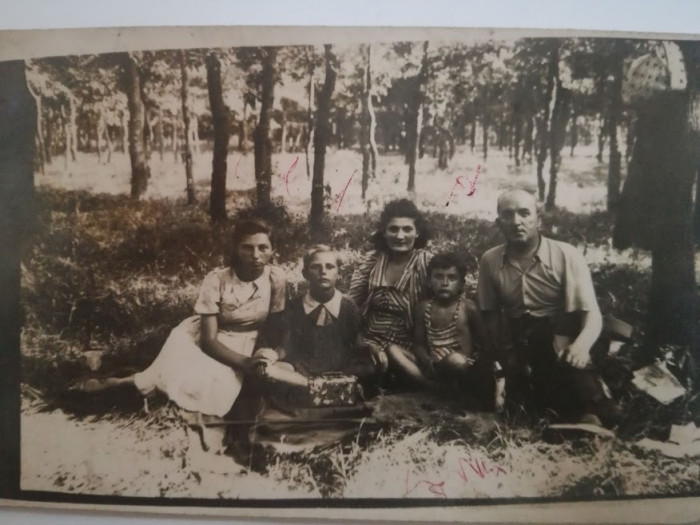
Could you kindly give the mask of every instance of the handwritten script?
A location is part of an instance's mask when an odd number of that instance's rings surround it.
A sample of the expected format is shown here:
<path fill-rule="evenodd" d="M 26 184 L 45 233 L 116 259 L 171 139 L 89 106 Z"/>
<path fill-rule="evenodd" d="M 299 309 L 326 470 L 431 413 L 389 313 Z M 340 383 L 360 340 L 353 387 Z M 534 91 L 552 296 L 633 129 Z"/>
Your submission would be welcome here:
<path fill-rule="evenodd" d="M 295 169 L 299 161 L 299 157 L 297 156 L 291 165 L 284 177 L 285 186 L 288 195 L 291 196 L 290 192 L 289 187 L 290 182 L 294 182 L 297 176 L 295 172 L 292 179 L 291 176 Z"/>
<path fill-rule="evenodd" d="M 507 472 L 503 467 L 499 465 L 480 458 L 470 458 L 460 457 L 458 460 L 454 470 L 449 472 L 455 472 L 462 483 L 478 482 L 478 481 L 493 477 L 506 476 Z M 436 478 L 426 478 L 425 476 L 412 474 L 407 468 L 405 479 L 405 487 L 404 496 L 424 494 L 431 497 L 448 498 L 446 487 L 446 479 Z"/>
<path fill-rule="evenodd" d="M 481 164 L 477 165 L 475 174 L 473 179 L 469 182 L 465 181 L 465 176 L 459 176 L 455 178 L 455 182 L 450 193 L 450 195 L 446 203 L 446 206 L 449 206 L 459 189 L 463 190 L 466 194 L 467 197 L 471 197 L 475 194 L 477 181 L 479 177 L 481 170 Z"/>
<path fill-rule="evenodd" d="M 358 171 L 354 170 L 343 188 L 333 199 L 333 204 L 336 204 L 336 213 L 340 210 L 344 197 L 348 188 L 354 177 Z"/>

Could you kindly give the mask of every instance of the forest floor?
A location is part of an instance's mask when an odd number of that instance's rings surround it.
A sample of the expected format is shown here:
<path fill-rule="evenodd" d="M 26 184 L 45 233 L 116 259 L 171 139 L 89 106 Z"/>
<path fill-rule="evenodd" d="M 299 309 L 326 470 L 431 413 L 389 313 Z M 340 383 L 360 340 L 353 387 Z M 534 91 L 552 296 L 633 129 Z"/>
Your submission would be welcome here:
<path fill-rule="evenodd" d="M 465 498 L 559 497 L 575 499 L 616 496 L 697 494 L 700 490 L 700 466 L 692 458 L 674 459 L 635 446 L 639 437 L 667 438 L 670 423 L 688 414 L 687 402 L 663 407 L 628 384 L 631 370 L 638 365 L 639 334 L 606 364 L 606 380 L 627 414 L 615 438 L 597 437 L 558 443 L 542 441 L 542 422 L 476 416 L 423 403 L 378 430 L 364 430 L 339 443 L 302 452 L 278 453 L 251 469 L 227 456 L 204 453 L 172 405 L 158 402 L 146 415 L 137 396 L 123 395 L 91 401 L 66 395 L 66 386 L 86 377 L 129 373 L 149 365 L 173 326 L 190 313 L 198 285 L 207 271 L 222 264 L 226 243 L 224 230 L 211 227 L 206 216 L 210 154 L 204 151 L 194 161 L 199 204 L 189 208 L 184 201 L 184 169 L 170 154 L 162 161 L 154 156 L 147 198 L 139 202 L 130 201 L 127 157 L 117 153 L 109 164 L 98 163 L 95 156 L 83 155 L 66 169 L 59 158 L 37 179 L 38 217 L 23 261 L 22 292 L 25 320 L 22 336 L 22 489 L 29 490 L 146 496 L 220 498 L 378 497 Z M 579 245 L 590 265 L 602 310 L 639 327 L 643 324 L 651 261 L 644 251 L 615 252 L 610 245 L 612 218 L 604 209 L 606 165 L 596 163 L 593 150 L 579 149 L 574 157 L 564 156 L 557 201 L 560 207 L 543 217 L 544 229 L 553 236 Z M 488 161 L 460 150 L 447 171 L 437 171 L 433 157 L 418 161 L 416 201 L 427 212 L 435 233 L 431 249 L 460 248 L 469 264 L 467 292 L 474 293 L 477 257 L 500 240 L 493 223 L 497 194 L 507 187 L 535 187 L 534 165 L 515 166 L 506 153 L 494 149 Z M 339 287 L 345 291 L 353 263 L 364 250 L 379 209 L 390 198 L 404 195 L 406 167 L 398 154 L 379 155 L 377 176 L 364 203 L 360 197 L 360 155 L 353 151 L 330 151 L 326 164 L 330 188 L 328 241 L 341 249 L 346 261 Z M 278 263 L 288 272 L 291 294 L 303 286 L 299 259 L 307 238 L 305 224 L 310 186 L 302 154 L 276 154 L 273 196 L 287 210 L 278 217 Z M 228 208 L 231 216 L 250 206 L 254 193 L 251 156 L 229 155 Z"/>

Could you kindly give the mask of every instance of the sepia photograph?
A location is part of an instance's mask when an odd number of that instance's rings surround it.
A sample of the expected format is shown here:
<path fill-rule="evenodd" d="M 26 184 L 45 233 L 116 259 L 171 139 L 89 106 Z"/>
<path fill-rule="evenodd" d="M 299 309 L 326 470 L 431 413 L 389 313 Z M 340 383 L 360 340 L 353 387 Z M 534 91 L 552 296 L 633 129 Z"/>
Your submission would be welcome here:
<path fill-rule="evenodd" d="M 3 286 L 11 299 L 6 307 L 2 408 L 11 413 L 2 440 L 15 443 L 17 470 L 5 466 L 1 497 L 28 501 L 196 507 L 292 507 L 426 507 L 700 497 L 700 346 L 696 239 L 700 238 L 700 41 L 694 37 L 511 30 L 268 29 L 260 34 L 230 28 L 165 30 L 126 30 L 117 46 L 113 30 L 74 31 L 75 52 L 66 52 L 61 32 L 37 32 L 43 45 L 23 48 L 24 34 L 0 33 L 15 55 L 0 62 L 0 167 L 4 252 Z"/>

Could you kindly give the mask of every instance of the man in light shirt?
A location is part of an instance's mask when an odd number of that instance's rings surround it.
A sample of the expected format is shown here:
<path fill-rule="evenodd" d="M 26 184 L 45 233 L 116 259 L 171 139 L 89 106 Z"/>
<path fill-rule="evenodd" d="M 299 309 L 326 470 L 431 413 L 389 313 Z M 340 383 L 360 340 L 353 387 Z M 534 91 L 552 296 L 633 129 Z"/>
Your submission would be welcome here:
<path fill-rule="evenodd" d="M 572 245 L 550 239 L 540 234 L 536 201 L 533 195 L 521 190 L 511 190 L 499 196 L 497 207 L 497 224 L 506 242 L 485 252 L 479 264 L 478 301 L 500 361 L 505 370 L 507 401 L 554 410 L 563 420 L 612 425 L 619 419 L 619 407 L 606 396 L 601 380 L 591 364 L 589 351 L 601 333 L 602 320 L 588 267 L 581 253 Z"/>

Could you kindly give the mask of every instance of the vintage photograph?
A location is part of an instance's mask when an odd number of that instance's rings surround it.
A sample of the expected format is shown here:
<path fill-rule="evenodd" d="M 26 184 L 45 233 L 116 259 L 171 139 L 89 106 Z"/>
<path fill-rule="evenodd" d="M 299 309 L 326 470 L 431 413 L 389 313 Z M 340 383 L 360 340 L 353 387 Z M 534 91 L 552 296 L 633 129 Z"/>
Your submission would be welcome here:
<path fill-rule="evenodd" d="M 319 500 L 358 506 L 377 500 L 398 508 L 415 499 L 425 505 L 589 501 L 646 497 L 700 496 L 700 429 L 698 295 L 695 261 L 699 224 L 700 40 L 666 39 L 466 30 L 414 32 L 415 38 L 395 38 L 393 31 L 304 43 L 302 29 L 286 44 L 198 47 L 164 42 L 162 47 L 38 56 L 0 62 L 0 111 L 0 172 L 7 183 L 4 201 L 22 209 L 14 223 L 20 270 L 19 413 L 19 494 L 51 500 L 53 495 L 147 498 L 152 506 L 191 498 L 203 506 L 272 501 L 314 506 Z"/>

